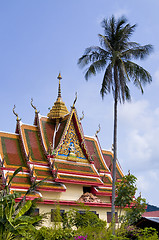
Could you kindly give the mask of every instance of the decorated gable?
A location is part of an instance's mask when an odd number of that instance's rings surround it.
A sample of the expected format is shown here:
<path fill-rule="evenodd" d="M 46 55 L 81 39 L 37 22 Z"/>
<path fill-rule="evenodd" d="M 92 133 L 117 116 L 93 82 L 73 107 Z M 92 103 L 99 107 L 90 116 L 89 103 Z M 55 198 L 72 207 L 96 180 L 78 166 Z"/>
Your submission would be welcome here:
<path fill-rule="evenodd" d="M 70 114 L 70 118 L 69 118 L 64 131 L 62 138 L 56 151 L 57 153 L 57 158 L 69 160 L 71 161 L 88 162 L 88 156 L 85 144 L 84 143 L 84 139 L 81 131 L 79 122 L 74 108 Z"/>

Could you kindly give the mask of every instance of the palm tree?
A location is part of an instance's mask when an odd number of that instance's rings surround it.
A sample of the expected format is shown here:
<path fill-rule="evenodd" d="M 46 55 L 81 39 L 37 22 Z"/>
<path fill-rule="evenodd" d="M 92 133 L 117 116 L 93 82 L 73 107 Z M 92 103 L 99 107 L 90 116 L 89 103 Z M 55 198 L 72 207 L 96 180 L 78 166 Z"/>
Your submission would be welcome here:
<path fill-rule="evenodd" d="M 145 69 L 131 60 L 138 59 L 144 60 L 143 59 L 152 52 L 153 48 L 150 44 L 142 46 L 135 42 L 131 42 L 130 38 L 136 27 L 136 25 L 132 25 L 132 26 L 128 23 L 126 18 L 122 16 L 121 18 L 117 19 L 113 16 L 109 19 L 104 19 L 101 24 L 104 30 L 104 35 L 99 34 L 100 46 L 93 46 L 86 49 L 82 57 L 78 59 L 78 64 L 81 68 L 88 66 L 85 73 L 85 79 L 88 80 L 92 76 L 99 72 L 104 71 L 104 74 L 102 82 L 102 87 L 100 91 L 103 99 L 104 95 L 112 92 L 114 99 L 114 127 L 113 140 L 114 148 L 113 171 L 112 194 L 112 220 L 115 215 L 115 207 L 114 203 L 115 199 L 116 166 L 117 152 L 117 108 L 118 102 L 125 102 L 125 100 L 130 100 L 130 91 L 128 85 L 128 83 L 132 81 L 134 85 L 138 87 L 143 94 L 143 86 L 148 83 L 151 83 L 152 79 L 151 75 Z"/>

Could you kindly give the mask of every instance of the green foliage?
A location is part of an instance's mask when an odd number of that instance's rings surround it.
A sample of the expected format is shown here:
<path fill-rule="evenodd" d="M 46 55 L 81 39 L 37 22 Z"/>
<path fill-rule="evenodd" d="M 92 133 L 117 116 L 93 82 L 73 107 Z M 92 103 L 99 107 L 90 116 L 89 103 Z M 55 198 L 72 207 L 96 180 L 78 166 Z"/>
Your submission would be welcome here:
<path fill-rule="evenodd" d="M 149 227 L 151 228 L 140 229 L 134 226 L 128 226 L 124 224 L 118 229 L 117 228 L 116 235 L 116 236 L 120 238 L 120 239 L 124 239 L 125 240 L 125 239 L 140 240 L 157 240 L 158 238 L 157 232 L 156 229 Z"/>
<path fill-rule="evenodd" d="M 115 200 L 115 205 L 121 208 L 125 208 L 126 206 L 130 206 L 133 201 L 133 199 L 135 195 L 137 189 L 135 183 L 136 185 L 136 182 L 137 178 L 129 172 L 128 174 L 123 177 L 121 181 L 116 183 L 116 192 L 117 196 Z"/>
<path fill-rule="evenodd" d="M 158 238 L 156 230 L 152 228 L 138 229 L 133 226 L 129 226 L 123 223 L 120 228 L 116 230 L 115 235 L 112 235 L 111 225 L 106 229 L 106 222 L 98 218 L 97 215 L 92 212 L 90 212 L 88 208 L 84 207 L 84 213 L 80 214 L 77 209 L 72 209 L 65 213 L 62 218 L 58 204 L 54 212 L 54 228 L 41 227 L 40 229 L 36 229 L 34 225 L 42 220 L 43 216 L 33 216 L 32 211 L 35 207 L 35 201 L 25 201 L 24 197 L 20 204 L 15 202 L 16 197 L 17 198 L 21 196 L 17 193 L 9 194 L 9 188 L 7 184 L 4 189 L 0 193 L 0 239 L 3 240 L 74 240 L 76 236 L 87 236 L 87 240 L 105 240 L 103 239 L 112 240 L 124 240 L 129 239 L 142 240 L 157 240 Z M 144 210 L 146 205 L 145 200 L 139 196 L 135 201 L 134 199 L 133 206 L 127 212 L 127 224 L 136 221 L 141 214 Z M 135 189 L 135 184 L 136 178 L 129 175 L 129 177 L 125 176 L 126 184 L 131 183 Z M 13 177 L 21 170 L 20 169 L 16 171 Z M 133 193 L 133 187 L 130 192 Z M 122 206 L 124 206 L 125 202 L 124 200 L 124 205 L 122 201 Z M 124 187 L 122 184 L 122 190 Z"/>
<path fill-rule="evenodd" d="M 35 227 L 33 225 L 38 222 L 42 220 L 42 216 L 27 216 L 26 214 L 32 206 L 33 205 L 33 201 L 22 201 L 21 204 L 15 202 L 16 198 L 20 197 L 20 194 L 15 192 L 12 194 L 9 193 L 9 185 L 6 185 L 3 190 L 0 191 L 0 238 L 1 240 L 22 239 L 23 235 L 24 237 L 30 234 L 31 235 L 27 238 L 29 239 L 33 239 L 33 237 L 30 232 L 36 231 Z M 22 171 L 22 168 L 18 168 L 11 177 L 9 183 L 10 184 L 14 177 L 21 171 Z"/>
<path fill-rule="evenodd" d="M 136 25 L 130 25 L 125 17 L 123 16 L 117 19 L 113 16 L 108 19 L 103 19 L 101 25 L 104 31 L 104 35 L 98 33 L 99 41 L 99 46 L 93 46 L 86 48 L 84 53 L 82 57 L 78 59 L 78 64 L 81 68 L 86 67 L 85 75 L 85 79 L 88 80 L 92 76 L 104 71 L 101 92 L 102 98 L 106 94 L 113 92 L 114 100 L 116 97 L 120 101 L 130 100 L 130 90 L 128 84 L 132 81 L 134 85 L 140 89 L 143 94 L 143 86 L 147 83 L 151 83 L 152 78 L 148 71 L 143 68 L 133 61 L 137 59 L 142 60 L 152 52 L 153 48 L 150 44 L 142 46 L 138 43 L 130 41 L 130 38 L 135 31 Z M 115 90 L 117 91 L 115 94 Z"/>
<path fill-rule="evenodd" d="M 133 203 L 132 207 L 126 210 L 126 219 L 129 225 L 133 224 L 139 220 L 144 212 L 145 212 L 146 206 L 146 200 L 143 198 L 140 197 L 142 196 L 138 196 L 134 201 L 133 199 Z"/>
<path fill-rule="evenodd" d="M 60 209 L 59 205 L 56 205 L 56 210 L 55 208 L 51 214 L 52 214 L 52 220 L 54 223 L 55 229 L 58 228 L 62 227 L 61 226 L 62 219 L 60 211 Z"/>
<path fill-rule="evenodd" d="M 69 240 L 75 236 L 75 230 L 69 229 L 60 229 L 62 228 L 57 229 L 51 228 L 43 227 L 39 229 L 37 235 L 36 233 L 35 239 L 40 240 Z"/>
<path fill-rule="evenodd" d="M 81 228 L 85 228 L 89 226 L 92 226 L 94 228 L 104 228 L 106 226 L 106 222 L 102 220 L 93 212 L 89 211 L 89 208 L 84 207 L 84 210 L 82 214 L 76 209 L 72 209 L 65 213 L 63 218 L 62 220 L 64 229 L 65 228 L 71 228 L 76 227 L 77 229 Z"/>
<path fill-rule="evenodd" d="M 67 229 L 58 229 L 43 227 L 38 230 L 39 231 L 34 234 L 34 240 L 74 240 L 76 236 L 87 236 L 87 240 L 124 240 L 128 239 L 137 240 L 157 240 L 158 238 L 156 230 L 152 228 L 139 229 L 133 226 L 128 227 L 124 225 L 122 227 L 117 230 L 115 235 L 112 235 L 111 227 L 102 229 L 100 228 L 95 228 L 91 226 L 87 226 L 86 228 L 81 228 L 77 230 Z M 24 238 L 25 240 L 29 240 L 29 238 Z"/>
<path fill-rule="evenodd" d="M 77 209 L 73 209 L 75 208 L 71 209 L 65 213 L 62 220 L 63 224 L 63 228 L 65 229 L 66 228 L 70 229 L 75 227 L 76 225 L 76 221 L 77 223 L 76 219 L 77 213 Z"/>
<path fill-rule="evenodd" d="M 91 212 L 88 210 L 86 210 L 84 214 L 80 214 L 78 211 L 76 214 L 75 226 L 78 228 L 85 228 L 89 226 L 91 226 L 93 228 L 97 228 L 101 229 L 105 227 L 106 226 L 106 222 L 98 218 L 98 216 L 92 212 Z"/>
<path fill-rule="evenodd" d="M 122 178 L 121 181 L 116 183 L 116 192 L 117 196 L 115 200 L 115 205 L 119 207 L 120 211 L 119 218 L 120 222 L 126 221 L 128 225 L 130 225 L 136 222 L 142 215 L 145 211 L 146 207 L 146 200 L 140 196 L 139 196 L 136 198 L 134 198 L 137 189 L 136 186 L 136 182 L 137 178 L 129 172 L 129 173 Z M 126 213 L 126 215 L 125 216 L 121 216 L 121 209 L 123 209 L 123 207 Z M 130 208 L 126 208 L 124 207 L 128 207 Z"/>
<path fill-rule="evenodd" d="M 158 238 L 157 232 L 156 229 L 149 227 L 151 228 L 146 228 L 142 230 L 141 231 L 141 232 L 138 236 L 138 240 L 157 240 Z"/>
<path fill-rule="evenodd" d="M 151 228 L 147 228 L 143 230 L 138 228 L 134 226 L 129 226 L 125 224 L 123 224 L 116 230 L 115 235 L 112 235 L 112 231 L 111 224 L 107 228 L 105 222 L 99 219 L 98 218 L 94 213 L 88 211 L 90 210 L 86 208 L 86 212 L 79 217 L 77 209 L 73 209 L 67 212 L 69 213 L 65 215 L 65 220 L 70 228 L 65 227 L 67 226 L 62 225 L 61 224 L 59 228 L 51 228 L 43 227 L 38 230 L 34 235 L 34 240 L 75 240 L 75 237 L 80 236 L 87 236 L 86 240 L 123 240 L 130 239 L 139 240 L 143 239 L 144 240 L 149 239 L 156 240 L 158 239 L 156 230 Z M 28 240 L 28 238 L 24 238 L 25 240 L 27 239 Z"/>

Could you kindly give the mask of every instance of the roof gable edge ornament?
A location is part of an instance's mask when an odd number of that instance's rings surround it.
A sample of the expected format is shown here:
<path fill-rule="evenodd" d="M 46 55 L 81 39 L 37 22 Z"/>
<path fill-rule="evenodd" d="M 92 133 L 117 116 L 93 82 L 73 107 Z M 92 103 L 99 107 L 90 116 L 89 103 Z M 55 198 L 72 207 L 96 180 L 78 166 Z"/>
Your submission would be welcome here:
<path fill-rule="evenodd" d="M 94 140 L 95 140 L 98 147 L 98 148 L 100 155 L 101 158 L 103 163 L 104 164 L 106 169 L 110 172 L 110 171 L 104 159 L 101 146 L 98 138 L 97 133 L 94 138 Z"/>
<path fill-rule="evenodd" d="M 41 146 L 44 152 L 44 154 L 47 158 L 48 153 L 48 149 L 46 144 L 44 140 L 43 134 L 42 133 L 42 129 L 41 122 L 40 121 L 42 117 L 46 117 L 44 116 L 43 116 L 39 114 L 37 116 L 37 127 L 39 132 L 38 137 L 39 135 L 39 140 L 41 144 Z"/>
<path fill-rule="evenodd" d="M 73 104 L 71 108 L 75 108 L 75 104 L 77 100 L 77 91 L 75 94 L 75 98 Z"/>
<path fill-rule="evenodd" d="M 17 121 L 21 121 L 21 119 L 19 119 L 19 117 L 17 113 L 15 111 L 16 105 L 14 105 L 13 110 L 12 110 L 14 115 L 18 118 L 16 118 Z"/>
<path fill-rule="evenodd" d="M 37 111 L 37 107 L 36 109 L 35 105 L 33 105 L 33 98 L 31 98 L 31 102 L 30 103 L 32 107 L 35 111 L 35 113 L 39 113 L 41 111 Z"/>
<path fill-rule="evenodd" d="M 16 117 L 16 122 L 17 120 L 15 132 L 17 134 L 19 134 L 19 130 L 21 123 L 21 118 L 19 118 L 19 116 L 15 111 L 16 105 L 14 105 L 13 110 L 12 108 L 13 113 Z"/>

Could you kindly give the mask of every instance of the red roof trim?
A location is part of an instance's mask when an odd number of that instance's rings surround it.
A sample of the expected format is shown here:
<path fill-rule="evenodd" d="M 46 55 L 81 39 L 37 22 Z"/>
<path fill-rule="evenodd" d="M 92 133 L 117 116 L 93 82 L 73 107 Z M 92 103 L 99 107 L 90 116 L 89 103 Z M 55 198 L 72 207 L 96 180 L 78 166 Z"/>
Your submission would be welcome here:
<path fill-rule="evenodd" d="M 77 206 L 82 204 L 81 203 L 76 201 L 64 201 L 60 200 L 62 201 L 50 200 L 44 200 L 38 203 L 41 204 L 57 204 L 57 203 L 61 205 L 73 206 Z M 97 207 L 111 207 L 111 203 L 93 203 L 87 202 L 83 204 L 88 206 L 92 207 L 90 206 Z"/>
<path fill-rule="evenodd" d="M 65 173 L 73 175 L 78 175 L 85 176 L 89 176 L 93 177 L 100 178 L 100 176 L 95 174 L 93 175 L 94 174 L 81 173 L 70 171 L 66 171 L 58 170 L 58 173 Z"/>
<path fill-rule="evenodd" d="M 67 189 L 62 189 L 58 188 L 54 187 L 56 188 L 53 187 L 53 188 L 42 187 L 38 187 L 37 190 L 45 191 L 49 191 L 54 192 L 52 191 L 57 192 L 65 192 L 66 190 Z M 11 189 L 15 189 L 16 192 L 16 189 L 26 190 L 30 189 L 27 187 L 23 187 L 14 185 L 14 186 L 11 187 Z"/>
<path fill-rule="evenodd" d="M 112 193 L 106 193 L 100 192 L 102 193 L 98 192 L 95 192 L 95 195 L 100 196 L 112 196 Z"/>
<path fill-rule="evenodd" d="M 45 200 L 41 199 L 43 200 L 38 202 L 40 204 L 46 204 L 53 205 L 57 204 L 69 206 L 80 206 L 81 204 L 80 202 L 74 201 L 64 201 L 60 200 L 62 201 L 51 200 L 43 199 Z M 107 207 L 111 208 L 111 203 L 93 203 L 88 202 L 84 203 L 84 205 L 96 207 Z M 32 200 L 36 198 L 33 197 L 27 197 L 26 200 Z M 14 201 L 18 202 L 23 198 L 18 198 Z"/>
<path fill-rule="evenodd" d="M 98 192 L 94 187 L 92 190 L 93 195 L 94 194 L 100 196 L 112 196 L 112 192 Z"/>
<path fill-rule="evenodd" d="M 67 189 L 62 189 L 54 188 L 50 189 L 52 188 L 43 187 L 40 187 L 36 189 L 42 191 L 55 192 L 65 192 L 66 190 Z"/>
<path fill-rule="evenodd" d="M 149 212 L 146 212 L 142 214 L 142 217 L 159 217 L 159 211 L 153 211 Z"/>
<path fill-rule="evenodd" d="M 103 183 L 97 183 L 91 182 L 81 181 L 71 180 L 59 179 L 55 179 L 55 182 L 59 182 L 64 183 L 62 182 L 66 183 L 81 184 L 85 185 L 98 186 L 103 186 Z"/>

